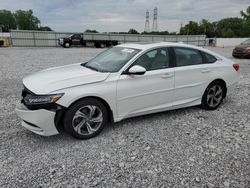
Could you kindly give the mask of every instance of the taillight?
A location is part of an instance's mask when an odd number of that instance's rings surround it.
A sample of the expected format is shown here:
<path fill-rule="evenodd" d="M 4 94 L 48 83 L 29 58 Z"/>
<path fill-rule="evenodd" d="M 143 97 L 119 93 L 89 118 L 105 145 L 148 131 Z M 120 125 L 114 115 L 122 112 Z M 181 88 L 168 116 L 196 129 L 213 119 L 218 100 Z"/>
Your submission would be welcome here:
<path fill-rule="evenodd" d="M 238 71 L 240 67 L 239 64 L 233 64 L 233 68 L 237 71 Z"/>

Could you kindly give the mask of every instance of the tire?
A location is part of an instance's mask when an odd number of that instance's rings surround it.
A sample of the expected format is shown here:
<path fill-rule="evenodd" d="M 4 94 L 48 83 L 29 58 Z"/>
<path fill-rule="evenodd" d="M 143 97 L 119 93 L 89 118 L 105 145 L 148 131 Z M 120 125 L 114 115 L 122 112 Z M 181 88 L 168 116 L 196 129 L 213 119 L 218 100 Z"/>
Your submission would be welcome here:
<path fill-rule="evenodd" d="M 106 46 L 106 44 L 102 43 L 100 44 L 100 48 L 105 48 Z"/>
<path fill-rule="evenodd" d="M 81 45 L 81 46 L 85 47 L 86 46 L 86 42 L 82 42 Z"/>
<path fill-rule="evenodd" d="M 95 99 L 89 98 L 85 99 L 83 99 L 75 103 L 66 111 L 64 121 L 64 127 L 67 133 L 68 133 L 75 138 L 82 139 L 88 139 L 96 136 L 101 132 L 108 121 L 108 112 L 106 108 L 103 103 Z"/>
<path fill-rule="evenodd" d="M 70 48 L 71 45 L 69 44 L 71 43 L 65 42 L 64 45 L 65 48 Z"/>
<path fill-rule="evenodd" d="M 202 103 L 201 105 L 203 109 L 210 110 L 214 110 L 218 108 L 221 104 L 222 103 L 224 98 L 225 98 L 226 93 L 226 89 L 224 85 L 220 82 L 216 81 L 209 84 L 209 85 L 205 91 L 202 98 Z"/>
<path fill-rule="evenodd" d="M 111 42 L 109 42 L 107 46 L 108 47 L 113 47 L 113 43 Z"/>
<path fill-rule="evenodd" d="M 94 43 L 95 48 L 99 48 L 99 44 L 98 43 Z"/>

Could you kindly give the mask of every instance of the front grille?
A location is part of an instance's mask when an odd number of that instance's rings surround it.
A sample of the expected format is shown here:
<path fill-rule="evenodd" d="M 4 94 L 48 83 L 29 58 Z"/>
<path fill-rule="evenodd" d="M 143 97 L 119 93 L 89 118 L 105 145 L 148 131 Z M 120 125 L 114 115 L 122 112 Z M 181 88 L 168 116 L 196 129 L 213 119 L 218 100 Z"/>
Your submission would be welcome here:
<path fill-rule="evenodd" d="M 235 52 L 243 52 L 244 50 L 244 48 L 235 48 Z"/>

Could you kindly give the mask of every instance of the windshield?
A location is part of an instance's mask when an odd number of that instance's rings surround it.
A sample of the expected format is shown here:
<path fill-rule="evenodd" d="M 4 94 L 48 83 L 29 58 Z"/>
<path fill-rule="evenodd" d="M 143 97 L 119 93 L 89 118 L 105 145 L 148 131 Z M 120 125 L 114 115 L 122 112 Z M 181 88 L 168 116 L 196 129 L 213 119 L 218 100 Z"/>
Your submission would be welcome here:
<path fill-rule="evenodd" d="M 241 43 L 242 44 L 250 45 L 250 39 L 247 40 Z"/>
<path fill-rule="evenodd" d="M 133 57 L 141 50 L 137 49 L 127 48 L 121 47 L 114 47 L 112 48 L 107 50 L 98 55 L 92 59 L 88 62 L 82 65 L 84 66 L 97 71 L 104 72 L 117 72 Z"/>

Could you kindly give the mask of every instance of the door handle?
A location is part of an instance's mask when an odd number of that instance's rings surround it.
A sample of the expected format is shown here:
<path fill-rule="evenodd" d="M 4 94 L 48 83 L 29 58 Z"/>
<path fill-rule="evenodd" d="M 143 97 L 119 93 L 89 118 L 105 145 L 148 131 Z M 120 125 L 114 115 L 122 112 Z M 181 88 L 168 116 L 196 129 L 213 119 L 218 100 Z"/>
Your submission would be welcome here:
<path fill-rule="evenodd" d="M 173 73 L 166 73 L 161 76 L 163 78 L 169 78 L 173 77 Z"/>
<path fill-rule="evenodd" d="M 208 69 L 204 69 L 200 71 L 203 73 L 208 73 L 212 70 Z"/>

